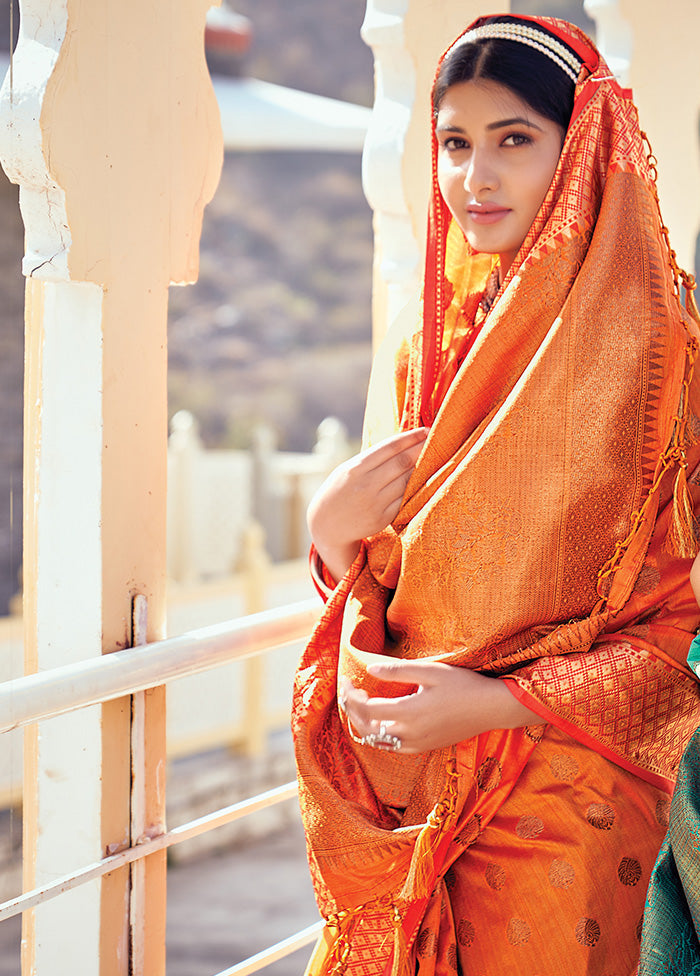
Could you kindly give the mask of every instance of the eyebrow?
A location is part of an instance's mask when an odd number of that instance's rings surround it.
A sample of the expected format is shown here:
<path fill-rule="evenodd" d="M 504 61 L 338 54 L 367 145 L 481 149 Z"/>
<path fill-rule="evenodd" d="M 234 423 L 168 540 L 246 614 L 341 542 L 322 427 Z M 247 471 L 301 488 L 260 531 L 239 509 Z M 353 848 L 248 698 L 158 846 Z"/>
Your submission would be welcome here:
<path fill-rule="evenodd" d="M 525 117 L 512 117 L 512 118 L 501 120 L 491 123 L 486 126 L 486 130 L 495 130 L 515 125 L 521 125 L 541 131 L 541 127 Z M 437 132 L 444 132 L 449 131 L 463 133 L 466 131 L 459 126 L 450 124 L 446 124 L 435 127 Z"/>
<path fill-rule="evenodd" d="M 522 125 L 540 130 L 540 127 L 535 123 L 524 117 L 514 117 L 489 124 L 485 127 L 490 130 L 516 125 Z"/>

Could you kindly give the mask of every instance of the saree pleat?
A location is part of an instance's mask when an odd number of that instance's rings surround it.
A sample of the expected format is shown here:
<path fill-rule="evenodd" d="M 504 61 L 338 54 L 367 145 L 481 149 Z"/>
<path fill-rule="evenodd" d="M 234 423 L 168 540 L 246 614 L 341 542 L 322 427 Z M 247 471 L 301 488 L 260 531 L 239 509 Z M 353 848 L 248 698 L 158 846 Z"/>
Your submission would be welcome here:
<path fill-rule="evenodd" d="M 699 393 L 693 374 L 699 331 L 680 304 L 678 272 L 662 231 L 654 181 L 633 105 L 583 33 L 557 20 L 540 20 L 584 58 L 572 119 L 556 173 L 533 225 L 488 314 L 478 303 L 494 267 L 490 256 L 474 255 L 450 216 L 434 178 L 422 308 L 417 321 L 403 318 L 391 332 L 372 370 L 364 443 L 425 423 L 431 431 L 393 525 L 368 540 L 329 600 L 296 674 L 293 719 L 301 804 L 317 901 L 329 925 L 308 972 L 369 976 L 405 973 L 547 976 L 631 974 L 636 966 L 644 892 L 664 832 L 663 799 L 672 787 L 684 746 L 700 720 L 700 695 L 684 656 L 700 615 L 688 583 L 689 551 L 694 544 L 687 514 L 698 493 L 690 474 L 698 467 Z M 366 671 L 377 655 L 436 660 L 507 680 L 510 690 L 544 721 L 543 727 L 491 732 L 444 750 L 411 757 L 369 749 L 352 741 L 337 703 L 338 681 L 348 678 L 371 695 L 388 691 Z"/>

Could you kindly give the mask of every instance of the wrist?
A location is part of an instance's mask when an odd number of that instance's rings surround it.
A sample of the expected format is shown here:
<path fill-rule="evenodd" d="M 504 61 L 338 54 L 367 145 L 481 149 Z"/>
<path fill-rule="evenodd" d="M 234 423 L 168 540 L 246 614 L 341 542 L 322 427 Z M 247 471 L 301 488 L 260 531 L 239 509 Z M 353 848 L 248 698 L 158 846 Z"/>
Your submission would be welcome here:
<path fill-rule="evenodd" d="M 352 564 L 360 551 L 361 541 L 354 542 L 338 545 L 325 545 L 314 540 L 315 549 L 324 566 L 336 582 L 341 580 Z"/>
<path fill-rule="evenodd" d="M 497 680 L 502 689 L 501 693 L 503 702 L 502 713 L 505 723 L 502 727 L 507 729 L 519 728 L 530 725 L 539 725 L 543 723 L 544 719 L 525 705 L 514 693 L 517 683 L 512 680 L 505 680 L 501 678 Z"/>

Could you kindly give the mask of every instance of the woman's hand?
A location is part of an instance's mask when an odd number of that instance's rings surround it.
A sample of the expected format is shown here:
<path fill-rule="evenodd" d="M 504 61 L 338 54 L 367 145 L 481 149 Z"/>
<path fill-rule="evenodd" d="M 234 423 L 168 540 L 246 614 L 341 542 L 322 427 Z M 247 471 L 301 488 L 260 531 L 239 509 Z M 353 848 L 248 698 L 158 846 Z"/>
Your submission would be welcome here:
<path fill-rule="evenodd" d="M 510 728 L 541 724 L 543 720 L 514 697 L 501 679 L 485 676 L 467 669 L 431 661 L 395 660 L 390 663 L 369 665 L 368 671 L 372 676 L 388 682 L 418 685 L 414 693 L 395 698 L 369 698 L 366 692 L 356 688 L 348 681 L 342 689 L 341 702 L 355 736 L 360 738 L 383 733 L 400 739 L 400 752 L 414 754 L 448 746 L 493 729 Z"/>
<path fill-rule="evenodd" d="M 312 499 L 307 515 L 308 526 L 315 546 L 323 562 L 336 580 L 341 579 L 356 557 L 360 547 L 361 540 L 382 530 L 393 521 L 399 510 L 408 480 L 413 470 L 428 433 L 428 428 L 417 428 L 393 436 L 352 458 L 334 470 Z"/>

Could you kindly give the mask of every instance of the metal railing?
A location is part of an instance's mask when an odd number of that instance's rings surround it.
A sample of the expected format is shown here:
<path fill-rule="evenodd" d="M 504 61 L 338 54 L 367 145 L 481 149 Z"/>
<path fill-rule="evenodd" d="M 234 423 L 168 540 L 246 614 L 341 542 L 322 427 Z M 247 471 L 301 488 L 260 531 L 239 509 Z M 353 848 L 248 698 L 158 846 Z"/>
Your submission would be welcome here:
<path fill-rule="evenodd" d="M 39 674 L 29 675 L 0 684 L 0 733 L 80 709 L 144 691 L 184 676 L 215 668 L 235 660 L 270 651 L 308 636 L 322 609 L 320 602 L 314 599 L 190 632 L 177 637 L 120 651 Z M 124 848 L 58 879 L 0 904 L 0 921 L 8 919 L 127 864 L 133 864 L 148 856 L 271 806 L 293 799 L 297 793 L 297 783 L 290 782 Z M 216 976 L 247 976 L 313 942 L 324 925 L 319 922 L 218 974 Z"/>

